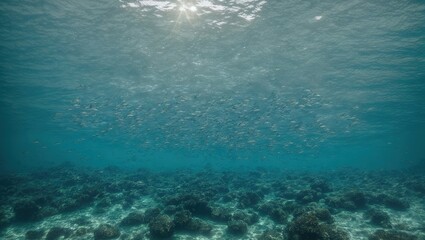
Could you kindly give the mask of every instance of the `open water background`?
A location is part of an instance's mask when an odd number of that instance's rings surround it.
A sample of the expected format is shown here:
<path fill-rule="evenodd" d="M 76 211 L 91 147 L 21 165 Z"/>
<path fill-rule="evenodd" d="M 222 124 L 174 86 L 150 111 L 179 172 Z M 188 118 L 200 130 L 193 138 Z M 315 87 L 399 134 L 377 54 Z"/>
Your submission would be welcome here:
<path fill-rule="evenodd" d="M 206 167 L 230 169 L 257 167 L 273 167 L 303 169 L 330 169 L 349 166 L 371 169 L 410 167 L 425 162 L 425 5 L 423 1 L 405 0 L 373 1 L 227 0 L 173 1 L 63 0 L 12 1 L 5 0 L 0 2 L 0 166 L 2 171 L 24 171 L 69 161 L 79 166 L 102 167 L 113 164 L 124 168 L 145 167 L 155 169 L 191 168 Z"/>

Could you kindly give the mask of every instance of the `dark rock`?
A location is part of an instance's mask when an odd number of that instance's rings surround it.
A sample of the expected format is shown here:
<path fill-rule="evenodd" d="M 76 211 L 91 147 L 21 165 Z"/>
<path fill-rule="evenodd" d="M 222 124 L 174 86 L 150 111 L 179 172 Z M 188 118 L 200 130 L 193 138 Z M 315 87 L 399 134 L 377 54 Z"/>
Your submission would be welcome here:
<path fill-rule="evenodd" d="M 0 210 L 0 229 L 1 229 L 6 226 L 10 223 L 10 218 L 5 210 L 1 209 Z"/>
<path fill-rule="evenodd" d="M 296 240 L 300 239 L 305 240 L 321 240 L 323 237 L 325 233 L 325 229 L 321 226 L 318 218 L 313 214 L 303 214 L 294 220 L 290 225 L 288 229 L 288 236 L 290 240 Z"/>
<path fill-rule="evenodd" d="M 315 209 L 313 212 L 317 218 L 321 221 L 326 223 L 331 224 L 334 222 L 334 219 L 331 214 L 329 210 L 325 208 L 317 208 L 319 209 Z"/>
<path fill-rule="evenodd" d="M 0 179 L 0 186 L 7 188 L 10 188 L 21 184 L 22 183 L 26 182 L 27 179 L 24 177 L 16 175 L 10 175 L 6 176 L 1 176 Z"/>
<path fill-rule="evenodd" d="M 141 232 L 137 233 L 130 239 L 133 240 L 142 240 L 146 239 L 145 237 L 145 233 Z"/>
<path fill-rule="evenodd" d="M 342 209 L 347 209 L 347 208 L 346 204 L 345 204 L 343 199 L 338 197 L 329 197 L 325 199 L 327 206 L 329 206 L 333 213 L 337 212 L 337 210 Z M 355 206 L 352 204 L 350 209 L 355 209 Z"/>
<path fill-rule="evenodd" d="M 27 231 L 25 235 L 25 239 L 30 240 L 37 240 L 42 239 L 42 238 L 44 235 L 44 230 L 31 230 Z"/>
<path fill-rule="evenodd" d="M 423 195 L 425 194 L 425 182 L 416 180 L 412 181 L 410 181 L 406 183 L 406 187 L 414 191 Z"/>
<path fill-rule="evenodd" d="M 89 219 L 91 218 L 85 217 L 80 217 L 71 221 L 73 222 L 71 223 L 74 223 L 80 226 L 86 226 L 92 223 L 93 222 Z"/>
<path fill-rule="evenodd" d="M 358 208 L 363 208 L 366 206 L 367 202 L 367 200 L 365 194 L 361 192 L 357 191 L 351 191 L 353 192 L 349 192 L 344 195 L 344 199 L 353 203 L 354 203 L 355 207 Z"/>
<path fill-rule="evenodd" d="M 331 225 L 323 225 L 326 226 L 326 232 L 327 232 L 325 236 L 324 235 L 324 239 L 328 240 L 349 240 L 350 238 L 348 233 Z M 327 237 L 328 235 L 328 239 Z"/>
<path fill-rule="evenodd" d="M 391 231 L 378 230 L 370 236 L 369 237 L 368 239 L 371 240 L 417 240 L 418 238 L 416 236 L 403 232 L 391 230 Z"/>
<path fill-rule="evenodd" d="M 78 237 L 83 236 L 89 233 L 90 233 L 90 229 L 88 228 L 80 227 L 82 228 L 77 228 L 74 233 L 75 236 Z"/>
<path fill-rule="evenodd" d="M 209 235 L 211 233 L 212 227 L 212 226 L 205 222 L 201 220 L 196 218 L 192 218 L 192 215 L 190 211 L 186 210 L 182 210 L 182 211 L 177 212 L 174 217 L 174 221 L 173 222 L 176 230 L 184 230 L 205 235 Z"/>
<path fill-rule="evenodd" d="M 195 215 L 206 216 L 206 215 L 210 215 L 211 211 L 211 209 L 208 205 L 208 202 L 206 201 L 200 200 L 202 201 L 191 201 L 187 202 L 182 206 L 186 209 L 190 211 Z"/>
<path fill-rule="evenodd" d="M 243 235 L 247 233 L 248 229 L 248 224 L 241 220 L 232 220 L 228 222 L 227 226 L 227 230 L 230 234 L 237 235 Z"/>
<path fill-rule="evenodd" d="M 230 194 L 227 194 L 222 197 L 222 201 L 225 203 L 231 202 L 234 198 L 234 195 L 229 193 Z"/>
<path fill-rule="evenodd" d="M 102 187 L 98 186 L 89 186 L 85 187 L 78 193 L 74 196 L 75 201 L 80 207 L 91 203 L 97 198 L 103 196 L 103 194 Z"/>
<path fill-rule="evenodd" d="M 136 226 L 145 223 L 145 215 L 141 212 L 130 212 L 126 217 L 122 219 L 120 224 L 123 226 Z"/>
<path fill-rule="evenodd" d="M 57 199 L 54 204 L 60 213 L 61 212 L 70 212 L 76 210 L 80 208 L 80 206 L 76 200 L 74 199 L 64 197 L 64 198 Z"/>
<path fill-rule="evenodd" d="M 335 221 L 334 220 L 329 210 L 325 208 L 307 207 L 302 207 L 304 208 L 299 208 L 295 210 L 293 214 L 294 216 L 294 218 L 296 218 L 304 214 L 313 214 L 319 221 L 331 224 Z"/>
<path fill-rule="evenodd" d="M 287 212 L 281 208 L 274 208 L 270 211 L 269 215 L 272 220 L 276 223 L 278 224 L 282 224 L 286 223 L 288 216 Z"/>
<path fill-rule="evenodd" d="M 46 236 L 46 240 L 56 240 L 62 237 L 64 238 L 68 238 L 72 233 L 72 230 L 68 228 L 56 227 L 54 227 L 50 229 Z"/>
<path fill-rule="evenodd" d="M 153 238 L 167 238 L 172 236 L 174 232 L 174 224 L 172 220 L 169 216 L 165 215 L 159 215 L 153 219 L 149 224 L 149 229 L 150 233 Z"/>
<path fill-rule="evenodd" d="M 333 208 L 342 209 L 344 209 L 350 211 L 355 211 L 360 209 L 364 209 L 366 207 L 367 201 L 366 197 L 363 192 L 353 191 L 352 192 L 345 193 L 343 197 L 337 198 L 339 197 L 327 198 L 326 201 L 327 205 Z"/>
<path fill-rule="evenodd" d="M 318 208 L 310 206 L 311 207 L 305 207 L 296 209 L 293 213 L 294 218 L 296 218 L 302 215 L 307 213 L 315 215 L 319 220 L 319 221 L 331 224 L 335 221 L 334 220 L 329 210 L 325 208 Z"/>
<path fill-rule="evenodd" d="M 271 185 L 272 189 L 277 192 L 285 192 L 288 188 L 288 187 L 284 182 L 280 181 L 274 181 Z"/>
<path fill-rule="evenodd" d="M 310 212 L 302 215 L 296 218 L 289 226 L 287 230 L 288 234 L 288 239 L 291 240 L 349 240 L 348 234 L 334 227 L 334 226 L 323 223 L 321 223 L 314 213 Z"/>
<path fill-rule="evenodd" d="M 183 210 L 183 208 L 181 206 L 169 205 L 165 207 L 163 211 L 163 213 L 168 214 L 174 214 L 178 212 L 179 211 Z"/>
<path fill-rule="evenodd" d="M 313 190 L 307 189 L 309 190 L 303 190 L 296 194 L 296 198 L 297 202 L 305 204 L 306 203 L 314 202 L 319 200 L 320 198 L 320 194 L 317 192 Z"/>
<path fill-rule="evenodd" d="M 100 224 L 99 227 L 94 230 L 94 238 L 95 240 L 114 239 L 118 238 L 120 236 L 120 232 L 118 228 L 112 225 L 108 224 Z"/>
<path fill-rule="evenodd" d="M 269 213 L 273 208 L 280 207 L 279 203 L 276 201 L 269 201 L 259 205 L 257 208 L 260 214 L 264 215 L 268 215 Z"/>
<path fill-rule="evenodd" d="M 297 197 L 298 193 L 295 189 L 291 188 L 289 188 L 284 191 L 278 192 L 278 196 L 279 196 L 285 199 L 295 199 Z"/>
<path fill-rule="evenodd" d="M 257 192 L 243 192 L 241 193 L 240 193 L 238 198 L 239 202 L 239 206 L 242 208 L 251 207 L 261 201 L 262 197 L 262 194 Z"/>
<path fill-rule="evenodd" d="M 173 220 L 176 229 L 187 229 L 189 224 L 192 220 L 192 216 L 191 212 L 187 210 L 183 210 L 176 213 L 174 217 L 174 222 Z"/>
<path fill-rule="evenodd" d="M 40 206 L 44 206 L 49 204 L 53 201 L 53 197 L 48 195 L 42 195 L 44 196 L 39 196 L 34 198 L 33 200 L 36 204 Z"/>
<path fill-rule="evenodd" d="M 297 209 L 301 206 L 303 206 L 299 204 L 295 201 L 287 201 L 282 204 L 281 203 L 281 208 L 285 210 L 286 212 L 290 213 Z"/>
<path fill-rule="evenodd" d="M 146 188 L 147 188 L 146 184 L 142 181 L 138 181 L 122 180 L 108 186 L 108 190 L 112 191 L 113 192 L 119 192 L 123 190 L 128 191 L 133 190 L 137 190 L 141 192 L 145 192 Z"/>
<path fill-rule="evenodd" d="M 211 211 L 211 219 L 216 221 L 219 222 L 226 222 L 230 220 L 232 216 L 231 211 L 232 210 L 220 207 L 213 207 Z"/>
<path fill-rule="evenodd" d="M 41 190 L 39 186 L 35 186 L 30 184 L 26 185 L 24 185 L 20 190 L 21 193 L 27 196 L 34 196 L 41 192 L 43 191 Z M 35 202 L 37 197 L 34 197 L 33 200 Z"/>
<path fill-rule="evenodd" d="M 112 206 L 112 202 L 110 198 L 104 197 L 106 198 L 102 198 L 99 202 L 96 203 L 95 207 L 98 208 L 107 208 Z"/>
<path fill-rule="evenodd" d="M 332 191 L 331 185 L 327 182 L 324 180 L 315 180 L 314 182 L 310 184 L 310 188 L 318 192 L 326 193 Z"/>
<path fill-rule="evenodd" d="M 134 200 L 132 200 L 124 199 L 121 204 L 123 209 L 127 210 L 131 208 L 134 203 Z"/>
<path fill-rule="evenodd" d="M 410 209 L 410 204 L 405 200 L 400 199 L 393 197 L 388 196 L 388 197 L 385 198 L 383 202 L 385 207 L 395 210 L 402 211 L 406 211 L 409 207 Z"/>
<path fill-rule="evenodd" d="M 18 202 L 14 205 L 13 209 L 15 214 L 15 219 L 18 221 L 24 221 L 22 222 L 38 220 L 37 219 L 39 218 L 40 210 L 41 209 L 34 201 L 30 200 L 24 200 L 19 202 Z"/>
<path fill-rule="evenodd" d="M 196 218 L 189 222 L 187 229 L 188 230 L 192 232 L 197 233 L 204 235 L 210 235 L 210 234 L 212 230 L 212 226 L 209 224 L 199 219 Z"/>
<path fill-rule="evenodd" d="M 39 214 L 40 218 L 43 218 L 55 215 L 59 212 L 58 211 L 57 209 L 52 207 L 47 206 L 45 207 L 44 207 L 40 209 L 40 213 Z"/>
<path fill-rule="evenodd" d="M 390 216 L 385 212 L 380 210 L 374 209 L 370 209 L 365 213 L 365 217 L 369 219 L 370 219 L 371 224 L 381 227 L 386 228 L 391 228 Z"/>
<path fill-rule="evenodd" d="M 309 212 L 313 212 L 316 208 L 315 206 L 307 205 L 308 206 L 302 205 L 298 207 L 292 212 L 293 217 L 296 218 L 304 214 Z"/>
<path fill-rule="evenodd" d="M 259 221 L 259 217 L 256 213 L 251 211 L 247 212 L 242 211 L 238 210 L 239 211 L 235 211 L 231 217 L 232 220 L 241 220 L 250 225 L 257 223 Z"/>
<path fill-rule="evenodd" d="M 261 234 L 258 238 L 258 240 L 283 240 L 285 239 L 283 235 L 279 232 L 281 231 L 271 230 L 267 230 Z"/>
<path fill-rule="evenodd" d="M 276 201 L 270 201 L 259 206 L 258 211 L 262 214 L 268 215 L 273 221 L 279 224 L 282 224 L 286 222 L 288 215 L 285 205 L 280 202 Z"/>
<path fill-rule="evenodd" d="M 185 209 L 189 211 L 193 214 L 199 216 L 209 216 L 211 213 L 211 208 L 208 204 L 208 201 L 202 199 L 199 195 L 195 194 L 186 194 L 182 195 L 177 195 L 171 198 L 166 201 L 166 205 L 180 205 Z"/>
<path fill-rule="evenodd" d="M 158 208 L 151 208 L 147 209 L 144 213 L 144 223 L 148 223 L 150 222 L 161 213 L 161 210 Z"/>

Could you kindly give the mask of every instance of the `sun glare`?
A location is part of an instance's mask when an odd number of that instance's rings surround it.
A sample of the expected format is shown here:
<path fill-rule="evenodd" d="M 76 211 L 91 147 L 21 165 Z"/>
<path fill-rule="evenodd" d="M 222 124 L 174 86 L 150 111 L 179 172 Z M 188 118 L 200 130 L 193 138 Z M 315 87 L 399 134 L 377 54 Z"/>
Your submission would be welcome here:
<path fill-rule="evenodd" d="M 197 7 L 193 5 L 191 6 L 181 5 L 183 6 L 180 6 L 179 10 L 183 12 L 187 11 L 188 10 L 192 12 L 196 12 L 197 11 Z"/>

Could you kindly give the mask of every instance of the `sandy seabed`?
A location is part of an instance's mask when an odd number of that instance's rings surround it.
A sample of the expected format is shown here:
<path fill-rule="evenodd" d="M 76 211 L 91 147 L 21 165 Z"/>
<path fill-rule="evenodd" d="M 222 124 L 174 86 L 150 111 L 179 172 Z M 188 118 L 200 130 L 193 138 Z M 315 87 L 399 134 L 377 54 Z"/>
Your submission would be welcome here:
<path fill-rule="evenodd" d="M 60 166 L 30 173 L 3 175 L 0 179 L 0 239 L 127 239 L 131 240 L 146 239 L 253 239 L 270 240 L 274 239 L 291 240 L 425 240 L 425 175 L 412 171 L 366 171 L 351 169 L 323 172 L 315 172 L 256 169 L 251 171 L 214 171 L 206 168 L 200 171 L 184 170 L 157 172 L 144 169 L 125 171 L 115 167 L 108 167 L 100 170 L 80 169 L 70 166 Z"/>

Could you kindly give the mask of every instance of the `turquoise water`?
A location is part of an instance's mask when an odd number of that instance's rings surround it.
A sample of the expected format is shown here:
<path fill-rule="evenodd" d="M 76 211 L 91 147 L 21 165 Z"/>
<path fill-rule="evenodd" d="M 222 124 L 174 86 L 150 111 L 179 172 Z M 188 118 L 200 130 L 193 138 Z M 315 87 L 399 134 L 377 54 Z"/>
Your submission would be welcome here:
<path fill-rule="evenodd" d="M 1 0 L 0 5 L 0 239 L 56 240 L 63 239 L 99 240 L 106 239 L 135 240 L 148 239 L 197 240 L 218 239 L 269 240 L 425 240 L 425 1 L 411 0 L 311 0 L 13 0 Z"/>
<path fill-rule="evenodd" d="M 348 166 L 375 169 L 409 167 L 425 161 L 425 2 L 410 0 L 370 1 L 281 1 L 273 0 L 133 1 L 121 0 L 13 1 L 5 0 L 0 2 L 0 89 L 1 137 L 0 166 L 2 171 L 20 171 L 69 162 L 79 165 L 101 167 L 115 164 L 124 168 L 143 167 L 158 169 L 208 167 L 230 169 L 262 166 L 302 169 L 330 169 Z"/>

